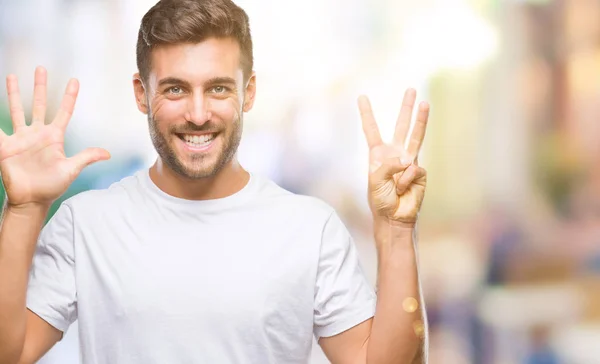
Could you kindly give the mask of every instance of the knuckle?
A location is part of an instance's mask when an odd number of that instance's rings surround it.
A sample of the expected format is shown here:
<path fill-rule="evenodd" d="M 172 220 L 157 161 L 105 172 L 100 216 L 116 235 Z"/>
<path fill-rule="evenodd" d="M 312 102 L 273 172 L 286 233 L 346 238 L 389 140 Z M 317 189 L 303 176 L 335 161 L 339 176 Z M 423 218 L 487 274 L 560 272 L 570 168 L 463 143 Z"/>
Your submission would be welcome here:
<path fill-rule="evenodd" d="M 403 182 L 405 181 L 401 181 L 396 184 L 397 189 L 402 190 L 402 191 L 406 189 L 408 184 L 409 183 Z"/>
<path fill-rule="evenodd" d="M 17 105 L 14 105 L 10 107 L 9 110 L 11 114 L 14 114 L 18 113 L 23 112 L 23 108 Z"/>

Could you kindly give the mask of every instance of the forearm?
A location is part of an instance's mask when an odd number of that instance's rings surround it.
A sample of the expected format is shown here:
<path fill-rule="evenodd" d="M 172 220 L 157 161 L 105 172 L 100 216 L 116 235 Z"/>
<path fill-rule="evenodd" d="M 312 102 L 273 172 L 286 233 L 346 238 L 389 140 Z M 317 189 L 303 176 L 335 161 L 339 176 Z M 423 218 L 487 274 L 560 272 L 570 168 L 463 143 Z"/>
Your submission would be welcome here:
<path fill-rule="evenodd" d="M 404 363 L 409 364 L 422 362 L 425 331 L 425 320 L 420 296 L 416 254 L 414 244 L 414 228 L 404 225 L 392 223 L 376 219 L 374 228 L 378 255 L 378 295 L 377 306 L 367 350 L 367 363 L 371 364 L 380 363 Z"/>
<path fill-rule="evenodd" d="M 0 229 L 0 357 L 9 358 L 19 354 L 25 337 L 26 315 L 26 294 L 29 272 L 38 237 L 49 209 L 37 206 L 25 208 L 5 207 L 2 216 L 2 221 Z"/>

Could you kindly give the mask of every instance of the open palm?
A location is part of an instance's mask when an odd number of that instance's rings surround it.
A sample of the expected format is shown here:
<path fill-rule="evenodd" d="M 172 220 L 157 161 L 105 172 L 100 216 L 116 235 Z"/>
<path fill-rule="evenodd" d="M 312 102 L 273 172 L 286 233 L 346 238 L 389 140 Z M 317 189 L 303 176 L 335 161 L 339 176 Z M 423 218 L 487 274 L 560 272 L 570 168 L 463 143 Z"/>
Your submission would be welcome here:
<path fill-rule="evenodd" d="M 408 89 L 405 94 L 396 125 L 393 142 L 388 144 L 383 142 L 367 96 L 361 96 L 358 101 L 362 124 L 369 148 L 369 183 L 368 190 L 369 204 L 373 215 L 397 222 L 412 225 L 416 222 L 417 216 L 423 200 L 426 186 L 426 171 L 418 165 L 418 154 L 424 138 L 429 114 L 429 105 L 424 102 L 419 105 L 416 122 L 408 142 L 406 142 L 416 97 L 415 89 Z"/>
<path fill-rule="evenodd" d="M 14 133 L 9 136 L 0 131 L 0 171 L 5 188 L 9 205 L 17 206 L 35 204 L 48 205 L 62 195 L 83 169 L 90 164 L 111 157 L 107 151 L 99 148 L 89 148 L 71 158 L 66 157 L 64 151 L 64 133 L 73 112 L 79 88 L 78 81 L 73 79 L 68 84 L 61 105 L 53 122 L 49 124 L 44 123 L 46 111 L 46 89 L 47 77 L 45 69 L 38 67 L 35 74 L 34 100 L 31 125 L 26 124 L 16 75 L 7 76 L 7 88 Z"/>

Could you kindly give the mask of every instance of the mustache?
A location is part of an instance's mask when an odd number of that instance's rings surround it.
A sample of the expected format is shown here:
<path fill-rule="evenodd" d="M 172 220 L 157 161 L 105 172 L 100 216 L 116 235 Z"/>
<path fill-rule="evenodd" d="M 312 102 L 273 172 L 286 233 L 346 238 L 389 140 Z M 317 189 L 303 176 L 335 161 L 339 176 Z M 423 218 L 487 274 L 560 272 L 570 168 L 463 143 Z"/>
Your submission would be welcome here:
<path fill-rule="evenodd" d="M 216 133 L 220 131 L 220 129 L 212 123 L 208 122 L 201 125 L 194 124 L 194 123 L 189 122 L 184 125 L 180 126 L 173 126 L 168 130 L 172 133 L 179 134 L 183 134 L 193 132 L 199 132 Z"/>

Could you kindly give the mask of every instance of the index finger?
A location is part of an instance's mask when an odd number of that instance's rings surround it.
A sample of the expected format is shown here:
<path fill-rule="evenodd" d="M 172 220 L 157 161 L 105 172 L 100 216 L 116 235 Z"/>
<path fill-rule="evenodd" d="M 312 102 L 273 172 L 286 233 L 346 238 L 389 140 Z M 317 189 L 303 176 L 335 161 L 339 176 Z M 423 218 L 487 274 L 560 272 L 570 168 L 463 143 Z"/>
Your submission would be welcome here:
<path fill-rule="evenodd" d="M 424 139 L 429 113 L 430 108 L 428 102 L 421 102 L 419 106 L 417 117 L 410 139 L 409 144 L 407 149 L 408 155 L 412 158 L 416 158 L 419 152 L 421 146 Z"/>
<path fill-rule="evenodd" d="M 374 117 L 369 99 L 366 96 L 362 95 L 358 99 L 358 105 L 362 122 L 362 127 L 366 137 L 367 143 L 370 149 L 378 145 L 383 144 L 377 124 Z"/>
<path fill-rule="evenodd" d="M 63 130 L 66 129 L 68 123 L 73 113 L 79 89 L 79 83 L 77 79 L 71 79 L 68 83 L 59 109 L 55 118 L 53 122 L 54 123 Z"/>

